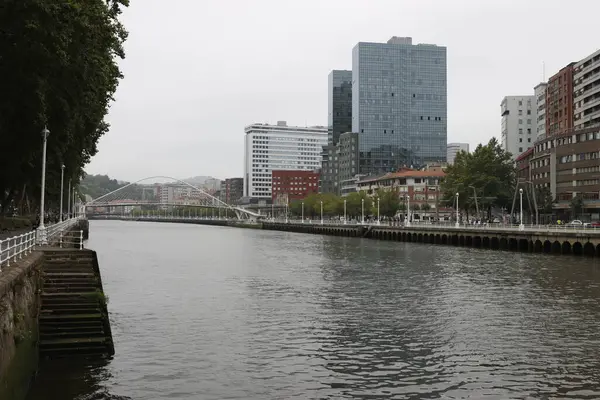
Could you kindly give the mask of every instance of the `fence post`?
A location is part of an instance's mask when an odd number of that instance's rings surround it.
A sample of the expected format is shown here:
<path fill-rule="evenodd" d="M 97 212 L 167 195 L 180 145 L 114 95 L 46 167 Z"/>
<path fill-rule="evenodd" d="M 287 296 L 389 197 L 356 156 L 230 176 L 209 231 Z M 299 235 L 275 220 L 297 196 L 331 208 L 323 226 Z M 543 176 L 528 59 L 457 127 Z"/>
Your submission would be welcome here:
<path fill-rule="evenodd" d="M 8 238 L 7 241 L 8 241 L 7 252 L 7 266 L 10 266 L 11 250 L 11 239 L 13 238 Z"/>
<path fill-rule="evenodd" d="M 80 230 L 80 250 L 84 249 L 83 248 L 83 230 Z"/>
<path fill-rule="evenodd" d="M 23 247 L 22 249 L 23 237 L 25 235 L 19 235 L 18 238 L 19 238 L 18 249 L 18 259 L 20 260 L 22 259 L 22 255 Z"/>

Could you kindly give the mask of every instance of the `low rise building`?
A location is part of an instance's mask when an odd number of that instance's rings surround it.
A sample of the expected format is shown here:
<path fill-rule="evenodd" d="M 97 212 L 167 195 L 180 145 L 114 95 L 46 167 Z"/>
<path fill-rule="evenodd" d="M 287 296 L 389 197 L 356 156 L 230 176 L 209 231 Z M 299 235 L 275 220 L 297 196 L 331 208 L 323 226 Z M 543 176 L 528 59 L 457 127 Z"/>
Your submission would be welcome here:
<path fill-rule="evenodd" d="M 312 193 L 318 193 L 319 183 L 319 171 L 287 170 L 273 170 L 271 186 L 272 190 L 272 202 L 277 203 L 284 204 L 294 200 L 300 200 Z"/>
<path fill-rule="evenodd" d="M 374 195 L 378 190 L 395 191 L 398 193 L 399 199 L 405 201 L 409 200 L 411 205 L 416 205 L 415 209 L 428 210 L 434 212 L 440 205 L 442 199 L 442 195 L 440 189 L 441 182 L 445 175 L 441 169 L 421 170 L 417 170 L 408 168 L 402 168 L 399 171 L 385 174 L 377 177 L 371 177 L 360 180 L 357 184 L 357 189 L 365 192 L 370 195 Z"/>
<path fill-rule="evenodd" d="M 221 198 L 225 203 L 230 204 L 237 204 L 243 196 L 243 178 L 239 177 L 240 178 L 228 178 L 224 180 L 221 186 Z"/>

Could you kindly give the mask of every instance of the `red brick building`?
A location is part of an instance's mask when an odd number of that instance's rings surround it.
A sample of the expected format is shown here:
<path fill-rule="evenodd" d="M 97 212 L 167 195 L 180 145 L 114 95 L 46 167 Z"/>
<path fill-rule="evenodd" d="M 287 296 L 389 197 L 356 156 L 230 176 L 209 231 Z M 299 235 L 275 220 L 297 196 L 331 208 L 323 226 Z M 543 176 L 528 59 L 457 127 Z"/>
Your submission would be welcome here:
<path fill-rule="evenodd" d="M 572 129 L 574 125 L 573 98 L 573 68 L 575 64 L 574 62 L 564 67 L 556 74 L 549 79 L 546 91 L 546 128 L 547 136 L 553 136 Z"/>
<path fill-rule="evenodd" d="M 274 202 L 278 199 L 285 199 L 284 202 L 288 202 L 294 200 L 300 200 L 312 193 L 318 193 L 320 175 L 318 171 L 300 170 L 272 170 L 272 177 L 271 185 L 272 195 L 272 199 Z"/>
<path fill-rule="evenodd" d="M 518 156 L 516 160 L 517 172 L 517 178 L 521 181 L 531 181 L 531 175 L 530 162 L 533 156 L 534 152 L 534 148 L 532 147 Z"/>

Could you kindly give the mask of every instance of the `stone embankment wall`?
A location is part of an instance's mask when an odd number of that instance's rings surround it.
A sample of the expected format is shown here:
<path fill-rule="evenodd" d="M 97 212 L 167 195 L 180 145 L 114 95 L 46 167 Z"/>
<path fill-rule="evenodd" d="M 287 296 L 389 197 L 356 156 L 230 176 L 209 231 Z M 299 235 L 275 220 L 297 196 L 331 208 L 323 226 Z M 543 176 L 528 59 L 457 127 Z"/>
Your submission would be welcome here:
<path fill-rule="evenodd" d="M 0 275 L 0 399 L 20 400 L 25 398 L 31 378 L 36 371 L 38 359 L 38 317 L 40 302 L 40 292 L 42 284 L 41 272 L 44 258 L 42 251 L 36 251 L 9 267 L 4 267 Z"/>

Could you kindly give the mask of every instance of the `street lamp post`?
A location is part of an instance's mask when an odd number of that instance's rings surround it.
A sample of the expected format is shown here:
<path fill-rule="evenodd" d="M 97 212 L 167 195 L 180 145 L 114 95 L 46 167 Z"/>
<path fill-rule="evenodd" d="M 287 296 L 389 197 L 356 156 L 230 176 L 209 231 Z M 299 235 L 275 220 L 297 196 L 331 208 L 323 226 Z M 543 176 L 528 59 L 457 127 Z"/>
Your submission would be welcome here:
<path fill-rule="evenodd" d="M 45 191 L 46 165 L 46 161 L 47 139 L 50 132 L 45 126 L 42 132 L 43 145 L 42 164 L 41 194 L 40 205 L 40 224 L 38 230 L 39 235 L 38 237 L 40 244 L 44 245 L 47 244 L 46 229 L 44 224 L 45 212 Z"/>
<path fill-rule="evenodd" d="M 520 199 L 520 218 L 519 231 L 524 231 L 525 228 L 523 222 L 523 189 L 521 188 L 519 189 Z"/>
<path fill-rule="evenodd" d="M 377 201 L 377 225 L 380 225 L 380 199 L 378 196 Z"/>
<path fill-rule="evenodd" d="M 67 219 L 71 218 L 70 217 L 71 211 L 71 201 L 70 203 L 71 194 L 70 196 L 71 190 L 71 180 L 70 178 L 68 183 L 67 198 Z"/>
<path fill-rule="evenodd" d="M 458 228 L 460 227 L 459 216 L 459 194 L 457 191 L 456 196 L 456 220 L 455 227 Z"/>
<path fill-rule="evenodd" d="M 72 199 L 73 209 L 73 215 L 75 218 L 77 213 L 76 206 L 76 189 L 77 188 L 73 187 Z"/>
<path fill-rule="evenodd" d="M 274 221 L 275 220 L 274 209 L 274 203 L 272 199 L 272 210 L 271 217 Z"/>
<path fill-rule="evenodd" d="M 323 202 L 321 199 L 320 203 L 321 213 L 321 224 L 322 226 L 324 222 L 323 217 Z"/>
<path fill-rule="evenodd" d="M 407 220 L 405 224 L 405 226 L 411 227 L 411 222 L 410 205 L 410 199 L 409 195 L 406 195 L 407 205 Z"/>
<path fill-rule="evenodd" d="M 63 205 L 64 185 L 64 172 L 65 166 L 63 163 L 61 166 L 61 176 L 60 195 L 60 216 L 59 221 L 62 222 L 63 220 Z"/>
<path fill-rule="evenodd" d="M 285 218 L 285 222 L 288 223 L 288 203 L 286 200 L 286 206 L 285 211 L 286 209 L 285 214 L 286 212 Z"/>
<path fill-rule="evenodd" d="M 347 224 L 346 211 L 347 205 L 347 201 L 348 200 L 344 199 L 344 224 Z"/>
<path fill-rule="evenodd" d="M 302 218 L 302 223 L 304 223 L 304 201 L 301 202 L 302 210 L 302 214 L 301 212 Z"/>
<path fill-rule="evenodd" d="M 364 224 L 364 198 L 362 198 L 361 201 L 361 211 L 362 215 L 361 224 Z"/>

